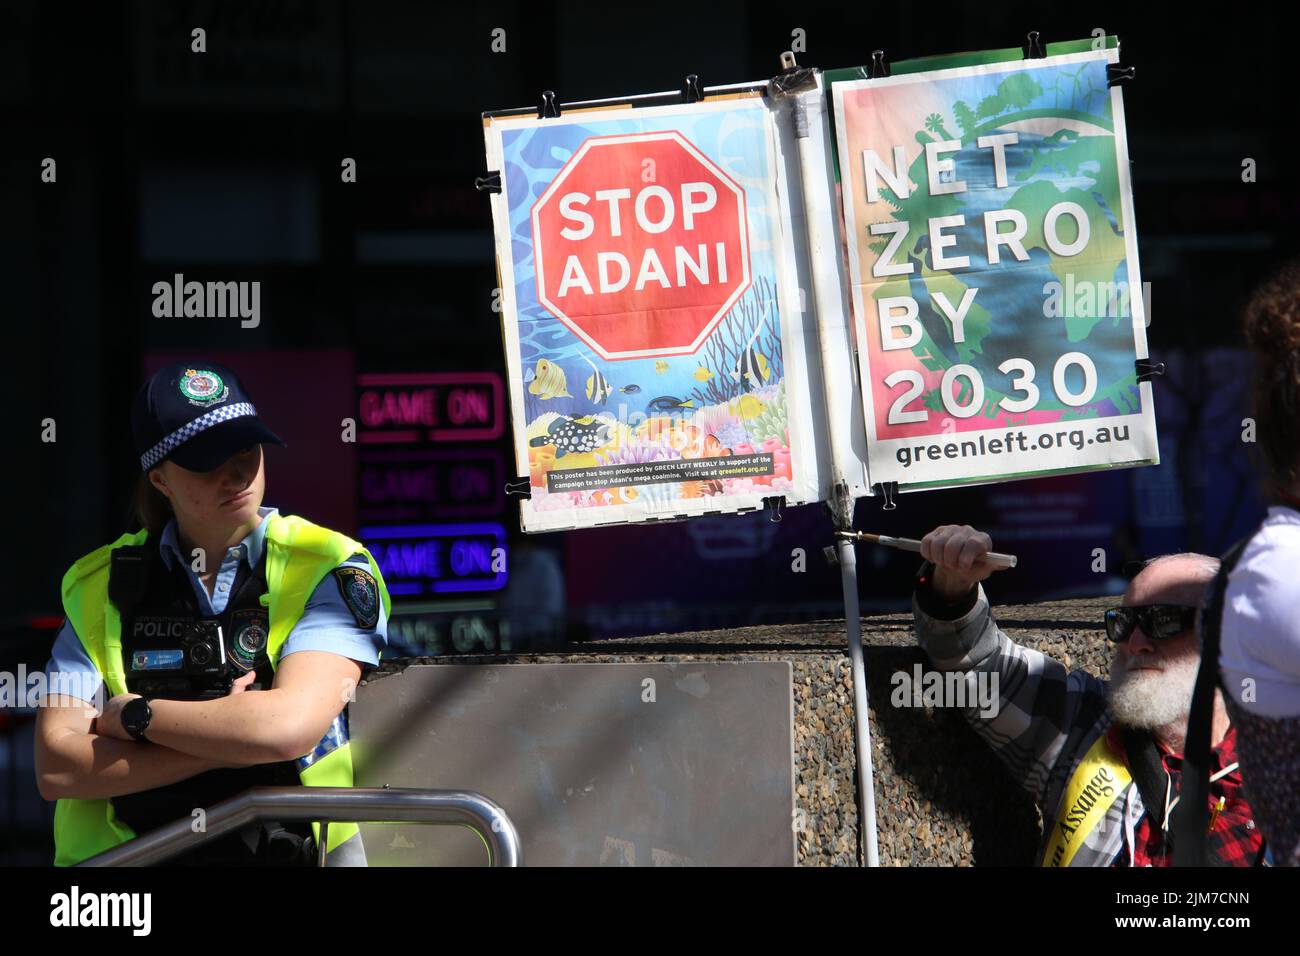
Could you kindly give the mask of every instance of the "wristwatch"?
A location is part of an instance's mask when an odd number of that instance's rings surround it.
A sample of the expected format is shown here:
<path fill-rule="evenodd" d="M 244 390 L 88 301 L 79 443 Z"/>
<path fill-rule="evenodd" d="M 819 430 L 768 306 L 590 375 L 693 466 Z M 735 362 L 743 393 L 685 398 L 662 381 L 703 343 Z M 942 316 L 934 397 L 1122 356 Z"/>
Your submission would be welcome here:
<path fill-rule="evenodd" d="M 120 717 L 123 728 L 137 741 L 148 742 L 144 735 L 150 723 L 152 716 L 152 709 L 147 699 L 143 697 L 136 697 L 129 701 L 123 706 Z"/>

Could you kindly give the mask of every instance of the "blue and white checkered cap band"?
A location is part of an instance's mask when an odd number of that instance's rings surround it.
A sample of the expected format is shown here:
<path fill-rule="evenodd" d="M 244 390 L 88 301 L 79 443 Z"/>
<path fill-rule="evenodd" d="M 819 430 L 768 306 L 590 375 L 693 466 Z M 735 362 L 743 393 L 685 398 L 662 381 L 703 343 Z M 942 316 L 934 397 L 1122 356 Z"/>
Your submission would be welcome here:
<path fill-rule="evenodd" d="M 146 471 L 155 465 L 183 443 L 210 428 L 223 422 L 242 416 L 256 416 L 254 404 L 243 402 L 215 409 L 198 417 L 165 437 L 141 457 L 142 469 Z"/>

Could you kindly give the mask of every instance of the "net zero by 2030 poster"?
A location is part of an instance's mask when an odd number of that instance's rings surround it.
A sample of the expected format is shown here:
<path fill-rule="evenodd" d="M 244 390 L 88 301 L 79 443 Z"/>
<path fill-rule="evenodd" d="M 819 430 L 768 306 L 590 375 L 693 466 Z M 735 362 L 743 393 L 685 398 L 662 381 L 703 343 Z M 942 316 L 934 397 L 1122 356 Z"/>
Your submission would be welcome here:
<path fill-rule="evenodd" d="M 778 184 L 783 168 L 776 150 L 772 114 L 758 96 L 685 105 L 567 112 L 558 118 L 489 117 L 485 125 L 489 168 L 502 170 L 502 192 L 492 200 L 516 459 L 530 483 L 530 498 L 520 503 L 525 530 L 537 531 L 760 508 L 766 498 L 784 497 L 789 505 L 817 499 L 813 450 L 799 410 L 810 407 L 806 383 L 791 375 L 787 352 L 800 324 Z"/>
<path fill-rule="evenodd" d="M 1119 56 L 1114 49 L 833 83 L 832 92 L 871 482 L 898 481 L 900 489 L 946 486 L 1159 462 L 1150 384 L 1138 381 L 1134 360 L 1148 357 L 1120 92 L 1108 87 L 1106 66 Z"/>

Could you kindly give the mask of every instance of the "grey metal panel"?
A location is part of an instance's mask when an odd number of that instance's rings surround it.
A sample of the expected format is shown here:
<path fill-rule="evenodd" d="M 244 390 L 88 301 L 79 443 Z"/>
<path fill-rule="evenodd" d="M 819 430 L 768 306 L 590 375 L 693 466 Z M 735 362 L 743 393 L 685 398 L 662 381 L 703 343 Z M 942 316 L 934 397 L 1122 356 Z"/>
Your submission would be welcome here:
<path fill-rule="evenodd" d="M 519 831 L 526 865 L 794 865 L 795 859 L 791 664 L 785 661 L 418 665 L 361 687 L 349 711 L 357 786 L 455 788 L 479 791 L 501 805 Z M 484 865 L 487 857 L 480 839 L 467 829 L 396 824 L 361 825 L 370 865 Z"/>

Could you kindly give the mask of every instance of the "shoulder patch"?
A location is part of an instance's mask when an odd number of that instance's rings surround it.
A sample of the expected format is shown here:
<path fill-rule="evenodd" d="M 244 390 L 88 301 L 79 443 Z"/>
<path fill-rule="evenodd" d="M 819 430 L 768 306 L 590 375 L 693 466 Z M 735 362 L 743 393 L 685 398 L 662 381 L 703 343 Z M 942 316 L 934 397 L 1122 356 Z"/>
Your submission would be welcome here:
<path fill-rule="evenodd" d="M 332 573 L 339 587 L 343 600 L 361 628 L 369 630 L 374 628 L 378 622 L 380 606 L 380 598 L 378 588 L 375 580 L 368 570 L 355 567 L 346 566 L 335 568 Z"/>

